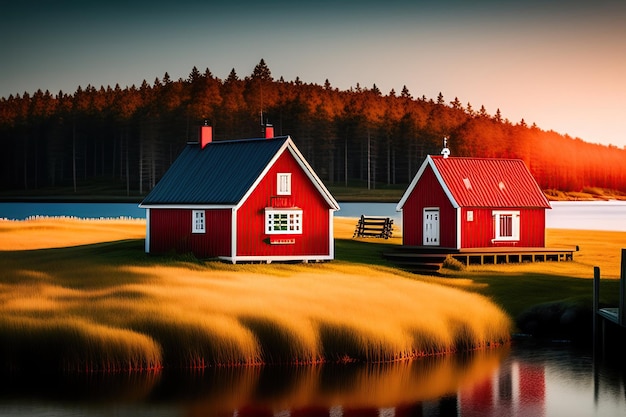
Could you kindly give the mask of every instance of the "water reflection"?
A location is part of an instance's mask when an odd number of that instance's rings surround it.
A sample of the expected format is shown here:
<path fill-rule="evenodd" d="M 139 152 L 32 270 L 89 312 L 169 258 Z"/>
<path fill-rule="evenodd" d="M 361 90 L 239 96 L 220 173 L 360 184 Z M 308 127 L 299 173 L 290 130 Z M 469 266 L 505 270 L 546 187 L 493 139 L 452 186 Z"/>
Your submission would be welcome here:
<path fill-rule="evenodd" d="M 175 374 L 169 371 L 160 374 L 102 375 L 63 377 L 52 380 L 43 378 L 27 378 L 10 375 L 4 377 L 5 386 L 0 395 L 0 416 L 11 410 L 16 415 L 30 415 L 27 410 L 20 410 L 20 405 L 37 403 L 50 405 L 52 411 L 46 415 L 65 415 L 58 412 L 60 406 L 72 403 L 72 411 L 82 404 L 86 415 L 98 415 L 108 408 L 125 408 L 144 403 L 154 413 L 159 414 L 154 407 L 167 413 L 174 407 L 179 415 L 226 416 L 302 415 L 319 416 L 378 415 L 385 410 L 384 415 L 402 415 L 399 410 L 413 410 L 421 407 L 422 402 L 442 403 L 443 407 L 456 408 L 456 393 L 460 387 L 472 386 L 492 374 L 509 352 L 507 347 L 470 353 L 432 357 L 406 362 L 383 364 L 355 364 L 288 367 L 228 367 L 207 369 L 201 372 Z"/>
<path fill-rule="evenodd" d="M 545 368 L 541 365 L 514 362 L 504 365 L 495 376 L 487 379 L 467 389 L 462 389 L 459 394 L 459 403 L 460 415 L 467 416 L 505 416 L 524 415 L 540 417 L 545 415 L 546 390 L 545 385 Z"/>
<path fill-rule="evenodd" d="M 623 366 L 612 363 L 594 363 L 590 353 L 565 346 L 540 347 L 516 344 L 512 347 L 476 352 L 471 354 L 443 356 L 393 364 L 359 364 L 281 367 L 218 368 L 195 373 L 174 373 L 104 376 L 81 376 L 57 378 L 52 381 L 41 378 L 30 379 L 5 376 L 0 401 L 0 415 L 31 416 L 83 415 L 88 416 L 112 415 L 251 416 L 383 416 L 387 417 L 416 416 L 605 416 L 626 415 L 626 380 Z"/>

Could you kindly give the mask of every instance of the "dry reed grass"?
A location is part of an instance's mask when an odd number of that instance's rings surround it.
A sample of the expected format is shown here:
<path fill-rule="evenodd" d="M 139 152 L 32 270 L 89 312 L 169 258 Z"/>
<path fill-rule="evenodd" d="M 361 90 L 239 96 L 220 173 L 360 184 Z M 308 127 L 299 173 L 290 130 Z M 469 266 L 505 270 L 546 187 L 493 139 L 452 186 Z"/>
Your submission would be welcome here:
<path fill-rule="evenodd" d="M 163 366 L 199 368 L 216 365 L 252 365 L 264 363 L 318 363 L 324 361 L 349 362 L 385 362 L 455 351 L 481 348 L 508 341 L 512 323 L 501 309 L 480 295 L 412 279 L 390 268 L 365 266 L 339 262 L 303 265 L 229 265 L 218 263 L 189 263 L 145 256 L 142 252 L 143 241 L 131 241 L 57 249 L 29 250 L 8 250 L 18 248 L 37 248 L 37 235 L 43 248 L 132 238 L 145 223 L 118 221 L 87 222 L 76 220 L 35 220 L 37 234 L 33 234 L 31 222 L 1 222 L 0 242 L 14 241 L 0 252 L 0 343 L 5 369 L 52 368 L 58 370 L 118 370 L 155 369 Z M 338 234 L 345 233 L 339 221 Z"/>

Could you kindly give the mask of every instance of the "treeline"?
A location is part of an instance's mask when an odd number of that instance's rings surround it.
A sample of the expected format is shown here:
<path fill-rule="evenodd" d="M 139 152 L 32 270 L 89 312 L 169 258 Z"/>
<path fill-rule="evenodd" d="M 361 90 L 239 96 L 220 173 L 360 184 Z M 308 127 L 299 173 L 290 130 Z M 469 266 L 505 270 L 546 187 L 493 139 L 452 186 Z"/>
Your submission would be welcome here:
<path fill-rule="evenodd" d="M 224 81 L 216 77 L 207 69 L 203 74 L 194 67 L 187 79 L 171 80 L 167 73 L 150 84 L 145 81 L 138 87 L 78 87 L 74 94 L 41 92 L 12 96 L 0 99 L 0 182 L 3 190 L 27 190 L 71 185 L 80 193 L 80 185 L 91 180 L 109 181 L 120 185 L 120 192 L 130 195 L 145 194 L 153 187 L 187 142 L 196 140 L 198 127 L 206 121 L 213 126 L 215 140 L 261 137 L 261 121 L 273 124 L 276 135 L 290 135 L 319 176 L 327 183 L 368 186 L 407 185 L 427 154 L 440 154 L 443 137 L 448 137 L 453 156 L 521 158 L 526 162 L 542 188 L 577 192 L 588 186 L 626 191 L 626 150 L 589 143 L 521 122 L 511 123 L 498 112 L 490 116 L 482 105 L 477 111 L 470 103 L 464 104 L 457 99 L 447 102 L 441 94 L 435 99 L 413 97 L 407 88 L 384 95 L 374 84 L 370 89 L 358 86 L 342 92 L 327 82 L 323 85 L 274 78 L 262 59 L 250 75 L 241 79 L 233 69 Z"/>

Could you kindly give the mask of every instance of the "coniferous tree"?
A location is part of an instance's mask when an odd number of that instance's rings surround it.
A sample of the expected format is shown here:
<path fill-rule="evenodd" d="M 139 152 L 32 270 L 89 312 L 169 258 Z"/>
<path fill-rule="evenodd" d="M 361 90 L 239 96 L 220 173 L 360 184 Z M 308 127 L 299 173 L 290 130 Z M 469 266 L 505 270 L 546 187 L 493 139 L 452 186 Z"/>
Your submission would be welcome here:
<path fill-rule="evenodd" d="M 468 102 L 466 107 L 466 111 L 469 116 L 472 117 L 476 116 L 476 113 L 473 108 L 471 104 L 471 103 Z"/>
<path fill-rule="evenodd" d="M 498 108 L 495 115 L 494 114 L 494 119 L 497 123 L 501 123 L 502 121 L 502 116 L 499 108 Z"/>
<path fill-rule="evenodd" d="M 191 71 L 189 75 L 187 80 L 189 84 L 193 84 L 197 82 L 201 77 L 201 75 L 199 71 L 196 66 L 194 66 Z"/>
<path fill-rule="evenodd" d="M 222 120 L 225 136 L 229 138 L 244 137 L 240 123 L 243 119 L 244 106 L 244 85 L 233 68 L 221 88 L 221 96 L 223 100 L 220 110 L 220 119 Z"/>
<path fill-rule="evenodd" d="M 401 92 L 401 97 L 407 99 L 412 99 L 412 97 L 406 85 L 404 85 Z"/>
<path fill-rule="evenodd" d="M 249 113 L 252 117 L 256 116 L 261 118 L 261 124 L 265 124 L 267 119 L 267 114 L 269 109 L 276 105 L 277 97 L 277 91 L 274 87 L 273 82 L 273 78 L 270 69 L 262 58 L 254 69 L 250 77 L 245 80 L 245 86 L 244 97 L 249 108 Z"/>
<path fill-rule="evenodd" d="M 463 107 L 460 101 L 459 101 L 458 97 L 454 97 L 456 98 L 451 102 L 450 103 L 451 107 L 455 110 L 463 110 Z"/>
<path fill-rule="evenodd" d="M 578 190 L 593 186 L 626 189 L 626 172 L 621 168 L 626 160 L 626 150 L 586 143 L 579 139 L 540 129 L 534 122 L 529 128 L 524 119 L 513 125 L 499 110 L 492 118 L 482 105 L 477 113 L 469 102 L 464 109 L 457 97 L 446 105 L 441 92 L 434 101 L 423 95 L 414 100 L 405 84 L 398 96 L 393 89 L 383 97 L 375 83 L 370 90 L 359 85 L 343 92 L 333 87 L 327 79 L 322 85 L 303 83 L 300 77 L 287 83 L 282 76 L 275 82 L 265 61 L 261 60 L 250 75 L 241 80 L 233 68 L 225 81 L 215 78 L 208 69 L 201 74 L 195 66 L 187 78 L 173 81 L 167 72 L 150 85 L 144 80 L 140 87 L 80 87 L 72 94 L 59 93 L 55 96 L 43 90 L 0 99 L 0 141 L 5 151 L 0 156 L 0 182 L 9 189 L 28 189 L 70 184 L 79 193 L 83 181 L 100 177 L 125 182 L 127 196 L 147 192 L 158 180 L 187 141 L 195 139 L 197 126 L 207 119 L 215 128 L 215 138 L 230 139 L 258 136 L 259 111 L 283 133 L 291 135 L 309 162 L 324 181 L 348 184 L 357 181 L 374 188 L 379 184 L 408 184 L 426 155 L 440 152 L 442 135 L 454 141 L 454 155 L 461 155 L 523 158 L 543 188 Z M 554 160 L 554 148 L 559 148 L 558 161 Z"/>

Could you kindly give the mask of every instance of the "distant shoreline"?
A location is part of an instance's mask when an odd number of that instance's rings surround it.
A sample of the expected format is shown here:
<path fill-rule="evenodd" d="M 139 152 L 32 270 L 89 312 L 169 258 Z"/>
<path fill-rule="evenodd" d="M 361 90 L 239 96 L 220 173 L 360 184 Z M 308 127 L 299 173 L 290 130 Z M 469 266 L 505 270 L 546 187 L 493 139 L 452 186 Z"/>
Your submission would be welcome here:
<path fill-rule="evenodd" d="M 30 202 L 63 203 L 135 203 L 139 204 L 143 199 L 143 197 L 121 197 L 99 196 L 21 196 L 0 196 L 0 203 L 26 203 Z"/>
<path fill-rule="evenodd" d="M 131 196 L 98 194 L 89 195 L 83 194 L 76 195 L 63 192 L 56 194 L 32 195 L 8 194 L 4 195 L 0 194 L 0 203 L 17 202 L 78 203 L 141 203 L 145 196 L 135 195 Z M 369 190 L 364 188 L 331 186 L 329 188 L 335 199 L 340 203 L 344 202 L 357 203 L 397 203 L 402 197 L 405 189 L 379 189 Z M 615 190 L 596 188 L 587 188 L 580 191 L 543 190 L 544 194 L 549 201 L 626 201 L 626 193 Z"/>

